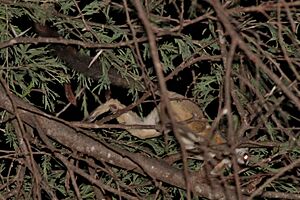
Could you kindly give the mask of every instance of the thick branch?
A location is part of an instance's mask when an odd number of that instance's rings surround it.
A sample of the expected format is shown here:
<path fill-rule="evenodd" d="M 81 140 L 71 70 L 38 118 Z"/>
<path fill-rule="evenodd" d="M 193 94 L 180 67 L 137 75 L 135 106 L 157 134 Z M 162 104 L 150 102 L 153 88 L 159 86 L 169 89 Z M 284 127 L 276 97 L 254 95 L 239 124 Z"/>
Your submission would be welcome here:
<path fill-rule="evenodd" d="M 65 45 L 64 42 L 60 44 L 51 44 L 51 48 L 54 50 L 54 54 L 63 61 L 67 64 L 67 66 L 82 74 L 95 80 L 98 80 L 100 77 L 105 76 L 103 68 L 101 64 L 97 58 L 94 62 L 92 57 L 79 53 L 74 47 Z M 126 77 L 122 77 L 119 71 L 113 67 L 109 67 L 107 74 L 112 85 L 115 85 L 121 87 L 130 88 L 134 88 L 140 91 L 144 91 L 144 88 L 141 83 L 141 80 L 136 80 L 133 78 L 128 76 Z M 46 26 L 39 24 L 35 24 L 35 28 L 40 37 L 60 38 L 59 34 L 55 31 Z"/>

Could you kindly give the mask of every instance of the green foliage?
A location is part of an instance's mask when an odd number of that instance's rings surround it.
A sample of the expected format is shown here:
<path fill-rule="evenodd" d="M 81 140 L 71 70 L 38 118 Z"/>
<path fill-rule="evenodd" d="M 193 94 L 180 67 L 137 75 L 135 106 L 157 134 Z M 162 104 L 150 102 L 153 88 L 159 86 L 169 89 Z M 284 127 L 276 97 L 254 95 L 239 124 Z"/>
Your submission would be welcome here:
<path fill-rule="evenodd" d="M 198 103 L 205 109 L 211 102 L 217 99 L 217 98 L 215 95 L 215 93 L 219 91 L 219 88 L 215 88 L 217 85 L 217 77 L 213 75 L 210 76 L 200 77 L 199 77 L 196 84 L 194 89 L 193 94 L 198 99 Z"/>
<path fill-rule="evenodd" d="M 14 129 L 12 125 L 13 124 L 7 123 L 5 127 L 5 134 L 4 132 L 5 140 L 6 140 L 5 143 L 9 145 L 9 147 L 15 150 L 18 148 L 18 143 L 16 135 L 14 131 Z"/>

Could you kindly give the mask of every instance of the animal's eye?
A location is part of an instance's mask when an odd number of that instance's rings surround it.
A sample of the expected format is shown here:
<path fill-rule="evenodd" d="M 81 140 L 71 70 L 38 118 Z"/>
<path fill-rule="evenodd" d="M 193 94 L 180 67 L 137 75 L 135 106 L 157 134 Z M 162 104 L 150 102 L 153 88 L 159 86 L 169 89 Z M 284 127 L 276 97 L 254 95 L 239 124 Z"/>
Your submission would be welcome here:
<path fill-rule="evenodd" d="M 248 151 L 249 153 L 249 149 L 247 148 L 238 148 L 235 150 L 236 154 L 238 160 L 237 160 L 239 164 L 243 165 L 247 165 L 249 162 L 249 156 L 250 158 Z"/>
<path fill-rule="evenodd" d="M 247 153 L 246 152 L 243 156 L 244 163 L 247 165 L 249 162 L 249 154 Z"/>

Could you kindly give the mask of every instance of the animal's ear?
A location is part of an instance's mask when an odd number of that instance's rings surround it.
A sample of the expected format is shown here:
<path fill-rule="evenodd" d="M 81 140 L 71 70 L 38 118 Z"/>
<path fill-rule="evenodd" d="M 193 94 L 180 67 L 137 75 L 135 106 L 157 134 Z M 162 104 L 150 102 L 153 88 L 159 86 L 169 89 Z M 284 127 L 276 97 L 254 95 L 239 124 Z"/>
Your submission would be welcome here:
<path fill-rule="evenodd" d="M 102 104 L 95 109 L 89 116 L 87 121 L 91 122 L 95 121 L 97 117 L 104 113 L 108 112 L 109 111 L 114 111 L 122 109 L 124 109 L 126 106 L 119 102 L 119 101 L 115 99 L 111 99 L 109 100 L 103 104 Z"/>
<path fill-rule="evenodd" d="M 105 104 L 107 104 L 108 107 L 109 105 L 109 109 L 114 112 L 115 111 L 126 108 L 126 106 L 116 99 L 112 99 L 108 100 Z"/>

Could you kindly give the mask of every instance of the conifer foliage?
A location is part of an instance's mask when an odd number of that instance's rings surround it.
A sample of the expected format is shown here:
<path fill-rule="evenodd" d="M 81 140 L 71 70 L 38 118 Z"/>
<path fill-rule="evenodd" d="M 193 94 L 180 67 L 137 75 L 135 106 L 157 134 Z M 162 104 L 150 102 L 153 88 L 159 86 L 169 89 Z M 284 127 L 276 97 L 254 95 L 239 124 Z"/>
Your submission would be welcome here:
<path fill-rule="evenodd" d="M 0 0 L 0 127 L 0 199 L 220 199 L 300 199 L 300 90 L 300 64 L 299 1 L 285 0 L 276 1 L 224 0 L 144 0 L 78 1 L 72 0 L 50 1 Z M 197 104 L 212 127 L 212 134 L 218 131 L 228 142 L 219 147 L 209 139 L 198 142 L 196 149 L 188 150 L 183 147 L 179 130 L 182 123 L 176 123 L 166 94 L 167 90 L 180 94 Z M 143 118 L 157 105 L 161 106 L 160 121 L 154 126 L 134 125 L 130 127 L 116 121 L 117 116 L 132 110 Z M 93 110 L 111 98 L 118 99 L 127 108 L 108 112 L 90 121 L 89 117 Z M 129 134 L 128 129 L 140 128 L 156 129 L 164 134 L 158 137 L 143 140 Z M 237 147 L 249 149 L 249 162 L 245 165 L 239 165 L 234 152 Z M 232 164 L 215 174 L 209 173 L 225 157 Z M 192 158 L 200 153 L 203 160 Z"/>

